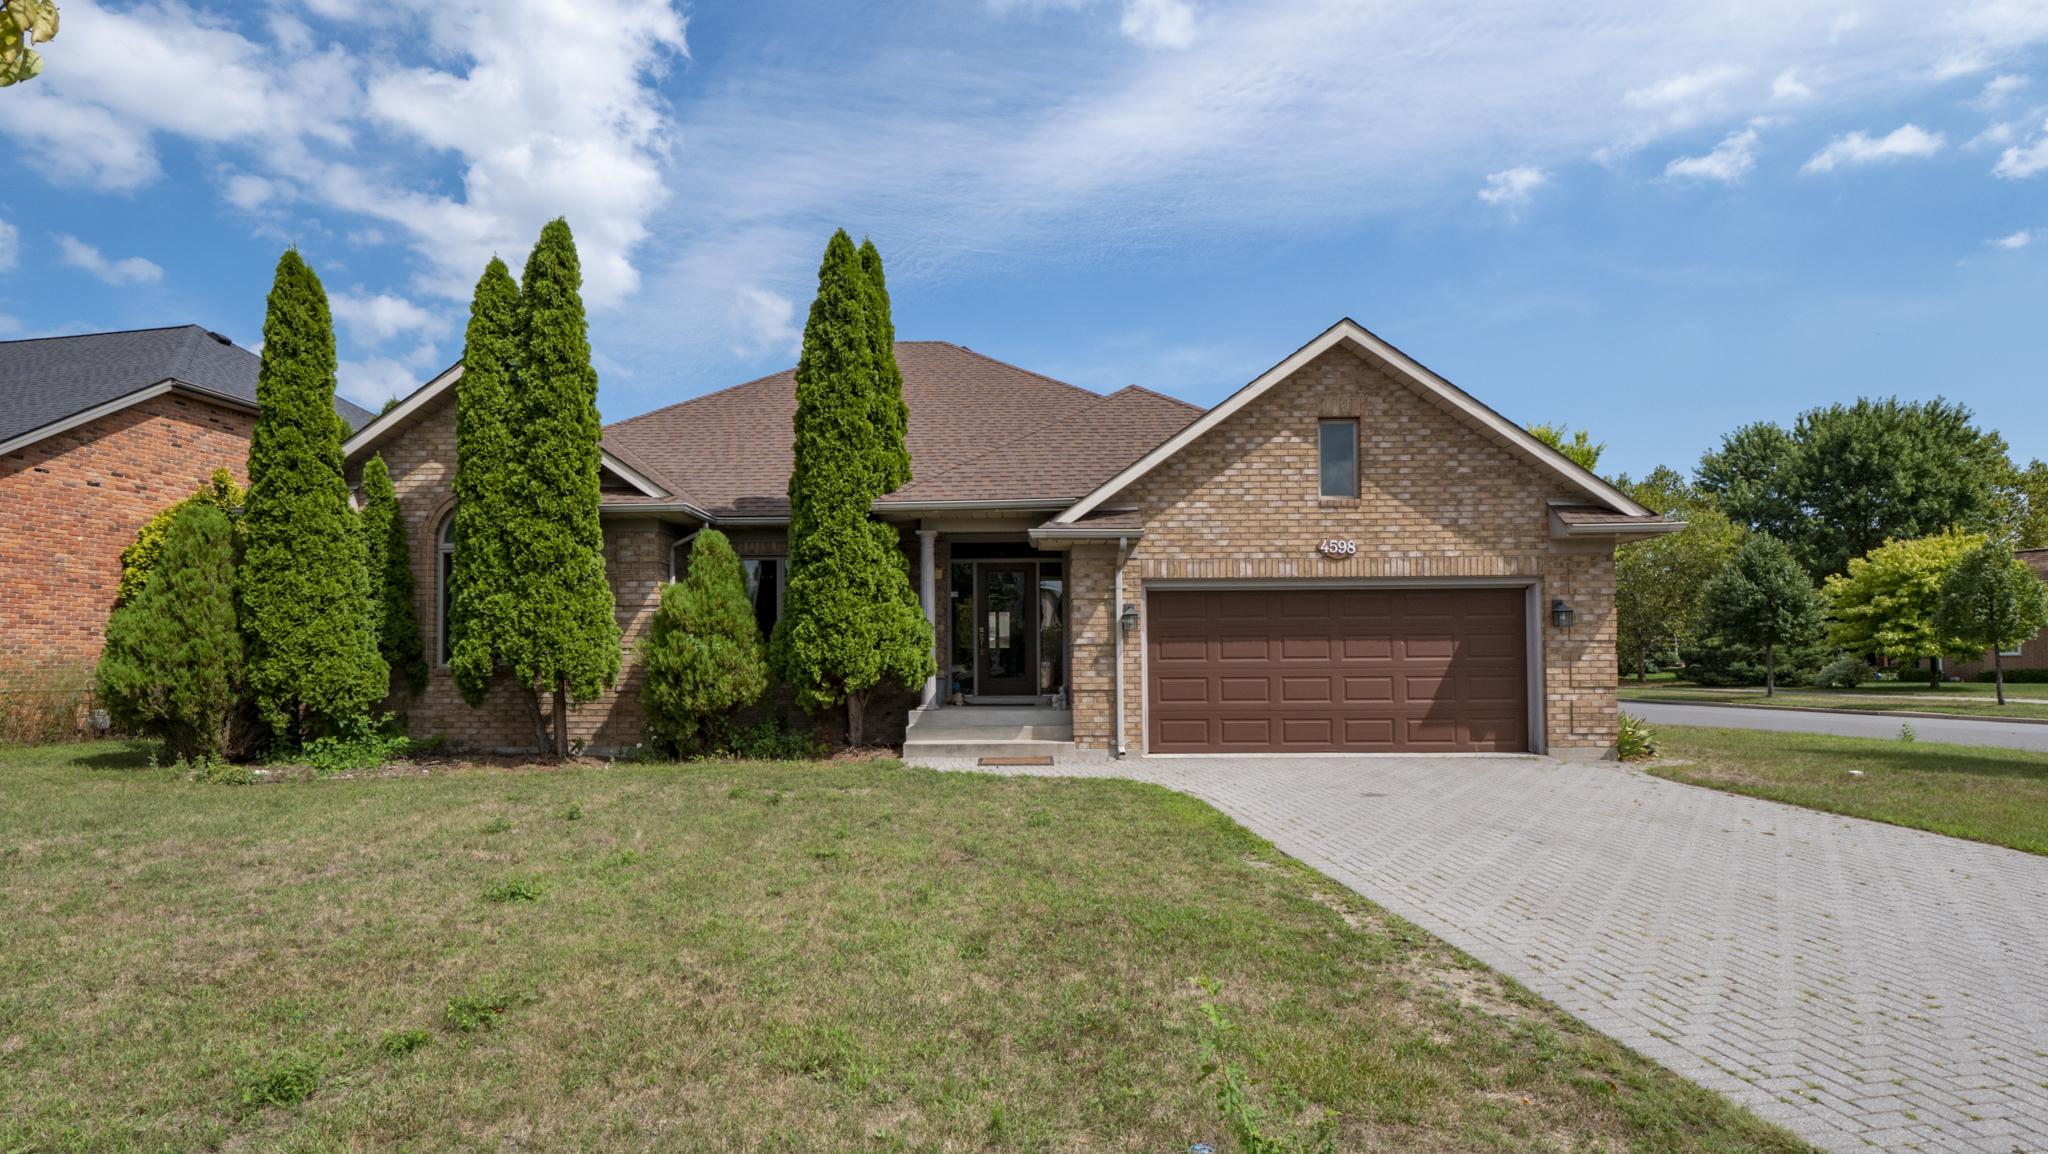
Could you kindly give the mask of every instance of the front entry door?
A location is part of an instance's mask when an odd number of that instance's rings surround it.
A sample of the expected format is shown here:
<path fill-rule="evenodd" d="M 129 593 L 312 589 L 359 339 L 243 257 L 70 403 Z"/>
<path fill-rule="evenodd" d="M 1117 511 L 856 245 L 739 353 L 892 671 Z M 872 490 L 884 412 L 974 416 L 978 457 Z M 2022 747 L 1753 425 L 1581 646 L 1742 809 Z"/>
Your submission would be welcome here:
<path fill-rule="evenodd" d="M 984 563 L 977 566 L 976 597 L 977 646 L 977 697 L 1034 696 L 1038 690 L 1036 674 L 1037 621 L 1036 565 L 1028 563 Z"/>

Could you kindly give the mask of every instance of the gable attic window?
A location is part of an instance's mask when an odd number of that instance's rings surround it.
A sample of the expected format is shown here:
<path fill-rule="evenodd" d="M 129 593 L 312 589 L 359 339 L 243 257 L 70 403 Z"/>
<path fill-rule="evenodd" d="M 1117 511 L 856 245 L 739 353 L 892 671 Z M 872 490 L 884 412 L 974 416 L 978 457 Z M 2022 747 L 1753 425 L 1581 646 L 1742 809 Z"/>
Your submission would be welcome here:
<path fill-rule="evenodd" d="M 1320 496 L 1327 498 L 1357 498 L 1359 494 L 1358 459 L 1358 421 L 1349 419 L 1327 419 L 1319 422 L 1319 452 Z"/>

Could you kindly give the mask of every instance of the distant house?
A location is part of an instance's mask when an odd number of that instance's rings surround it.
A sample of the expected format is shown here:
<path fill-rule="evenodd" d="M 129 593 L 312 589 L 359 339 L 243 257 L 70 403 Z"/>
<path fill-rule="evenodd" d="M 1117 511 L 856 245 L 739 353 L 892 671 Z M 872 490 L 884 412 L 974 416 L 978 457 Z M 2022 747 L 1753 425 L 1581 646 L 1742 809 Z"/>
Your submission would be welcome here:
<path fill-rule="evenodd" d="M 38 667 L 96 660 L 120 575 L 120 553 L 155 512 L 206 485 L 213 470 L 226 467 L 244 481 L 260 357 L 203 328 L 190 326 L 0 342 L 0 665 Z M 338 399 L 335 408 L 350 432 L 370 421 L 374 414 Z"/>
<path fill-rule="evenodd" d="M 2048 629 L 2016 648 L 2002 652 L 2000 664 L 2007 670 L 2048 668 Z M 1980 662 L 1953 663 L 1947 671 L 1952 676 L 1958 676 L 1967 681 L 1975 679 L 1979 673 L 1994 668 L 1992 657 L 1988 652 Z M 2044 582 L 2048 582 L 2048 548 L 2016 550 L 2017 556 L 2031 565 Z"/>

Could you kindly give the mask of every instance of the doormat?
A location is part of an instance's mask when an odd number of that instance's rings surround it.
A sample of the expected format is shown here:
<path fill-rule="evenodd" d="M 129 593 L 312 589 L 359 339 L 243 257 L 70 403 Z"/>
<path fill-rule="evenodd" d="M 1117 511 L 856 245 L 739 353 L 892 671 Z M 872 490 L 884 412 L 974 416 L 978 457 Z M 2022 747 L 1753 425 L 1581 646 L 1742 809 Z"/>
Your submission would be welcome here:
<path fill-rule="evenodd" d="M 978 760 L 978 766 L 1050 766 L 1054 764 L 1054 758 L 1047 756 L 1039 757 L 983 757 Z"/>

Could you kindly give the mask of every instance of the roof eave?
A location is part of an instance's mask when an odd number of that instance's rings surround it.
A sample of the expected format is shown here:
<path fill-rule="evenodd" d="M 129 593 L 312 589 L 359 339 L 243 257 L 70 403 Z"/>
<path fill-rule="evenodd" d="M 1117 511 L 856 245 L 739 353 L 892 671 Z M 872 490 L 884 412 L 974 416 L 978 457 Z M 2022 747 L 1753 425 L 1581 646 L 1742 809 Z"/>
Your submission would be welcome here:
<path fill-rule="evenodd" d="M 342 448 L 345 466 L 358 463 L 362 456 L 374 450 L 390 437 L 410 426 L 417 415 L 462 377 L 463 363 L 458 361 L 415 390 L 387 412 L 381 413 L 344 441 Z"/>
<path fill-rule="evenodd" d="M 30 430 L 0 443 L 0 455 L 13 452 L 150 399 L 174 392 L 186 395 L 214 404 L 252 414 L 257 412 L 256 406 L 246 399 L 172 378 L 165 379 Z"/>

